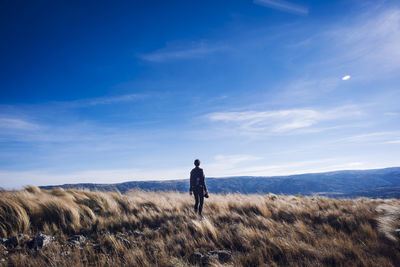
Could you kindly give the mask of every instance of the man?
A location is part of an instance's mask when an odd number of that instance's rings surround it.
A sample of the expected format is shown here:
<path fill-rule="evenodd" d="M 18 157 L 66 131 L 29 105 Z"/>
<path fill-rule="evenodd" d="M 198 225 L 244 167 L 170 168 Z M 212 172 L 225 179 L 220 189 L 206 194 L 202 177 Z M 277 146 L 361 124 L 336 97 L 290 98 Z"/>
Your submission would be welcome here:
<path fill-rule="evenodd" d="M 190 195 L 194 194 L 195 200 L 194 211 L 199 214 L 201 218 L 203 218 L 202 213 L 203 204 L 204 200 L 204 196 L 208 197 L 208 193 L 205 182 L 205 178 L 204 174 L 203 169 L 199 168 L 200 164 L 200 160 L 196 159 L 194 162 L 195 168 L 191 170 L 190 175 Z"/>

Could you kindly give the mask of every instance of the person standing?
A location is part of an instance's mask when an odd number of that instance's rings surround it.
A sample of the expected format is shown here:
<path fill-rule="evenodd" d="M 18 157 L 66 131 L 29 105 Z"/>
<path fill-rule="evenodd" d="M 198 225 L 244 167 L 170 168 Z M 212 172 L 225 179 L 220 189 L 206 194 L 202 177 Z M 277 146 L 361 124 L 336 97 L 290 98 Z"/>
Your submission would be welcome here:
<path fill-rule="evenodd" d="M 205 182 L 205 176 L 203 171 L 204 170 L 199 167 L 200 165 L 200 161 L 201 160 L 197 159 L 194 162 L 195 168 L 192 169 L 190 173 L 190 195 L 194 194 L 195 202 L 194 209 L 195 213 L 198 213 L 203 219 L 202 212 L 204 200 L 204 196 L 208 197 L 208 193 L 207 188 Z"/>

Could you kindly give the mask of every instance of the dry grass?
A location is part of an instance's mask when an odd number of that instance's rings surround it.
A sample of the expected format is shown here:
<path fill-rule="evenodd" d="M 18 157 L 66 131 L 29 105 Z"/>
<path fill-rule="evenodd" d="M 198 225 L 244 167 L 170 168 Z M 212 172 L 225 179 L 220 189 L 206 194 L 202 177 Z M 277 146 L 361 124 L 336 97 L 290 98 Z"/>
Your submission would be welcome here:
<path fill-rule="evenodd" d="M 0 265 L 27 266 L 121 266 L 187 266 L 190 254 L 197 251 L 205 254 L 210 251 L 227 250 L 232 252 L 232 259 L 225 266 L 400 266 L 400 245 L 396 229 L 400 228 L 400 200 L 375 200 L 364 198 L 354 200 L 344 199 L 340 200 L 321 197 L 304 197 L 268 195 L 244 195 L 238 194 L 212 195 L 206 200 L 204 210 L 205 220 L 201 221 L 193 214 L 192 207 L 194 201 L 189 195 L 172 192 L 154 192 L 132 191 L 126 194 L 57 189 L 51 190 L 40 190 L 34 186 L 21 191 L 2 191 L 0 197 L 0 236 L 7 238 L 23 233 L 33 236 L 39 232 L 55 236 L 55 241 L 43 250 L 31 250 L 25 247 L 13 250 L 3 256 L 4 248 L 0 246 Z M 66 246 L 68 237 L 75 234 L 83 234 L 89 238 L 81 247 Z M 215 258 L 208 263 L 212 266 L 223 266 Z"/>

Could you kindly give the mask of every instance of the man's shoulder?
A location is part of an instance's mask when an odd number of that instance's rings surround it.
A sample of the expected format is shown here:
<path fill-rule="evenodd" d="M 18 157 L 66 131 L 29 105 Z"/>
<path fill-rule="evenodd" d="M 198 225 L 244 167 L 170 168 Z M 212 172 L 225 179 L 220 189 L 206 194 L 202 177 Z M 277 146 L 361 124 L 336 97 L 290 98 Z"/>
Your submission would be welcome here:
<path fill-rule="evenodd" d="M 199 167 L 196 167 L 192 169 L 191 172 L 199 171 L 203 171 L 203 169 Z"/>

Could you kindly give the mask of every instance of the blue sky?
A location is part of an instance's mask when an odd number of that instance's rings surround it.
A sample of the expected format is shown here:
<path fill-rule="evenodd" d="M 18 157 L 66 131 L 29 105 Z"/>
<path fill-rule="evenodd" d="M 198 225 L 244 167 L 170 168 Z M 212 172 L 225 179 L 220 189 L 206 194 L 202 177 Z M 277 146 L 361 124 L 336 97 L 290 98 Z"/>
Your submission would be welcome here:
<path fill-rule="evenodd" d="M 348 169 L 368 169 L 400 165 L 400 3 L 396 1 L 363 1 L 359 0 L 325 1 L 298 0 L 200 1 L 1 1 L 0 6 L 0 93 L 0 187 L 11 189 L 29 184 L 40 185 L 85 182 L 110 183 L 134 180 L 183 179 L 187 177 L 195 158 L 200 158 L 206 176 L 220 177 L 239 175 L 275 175 Z"/>

